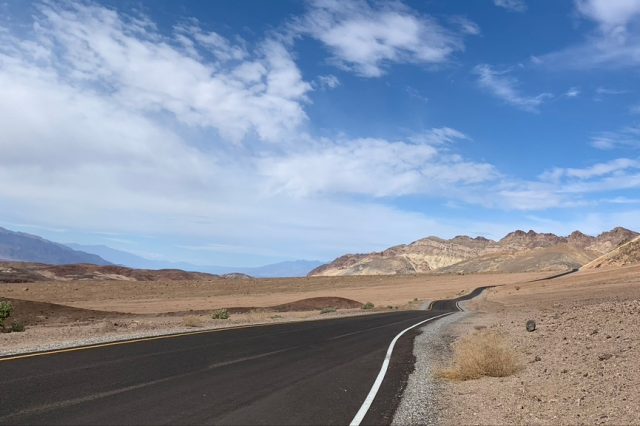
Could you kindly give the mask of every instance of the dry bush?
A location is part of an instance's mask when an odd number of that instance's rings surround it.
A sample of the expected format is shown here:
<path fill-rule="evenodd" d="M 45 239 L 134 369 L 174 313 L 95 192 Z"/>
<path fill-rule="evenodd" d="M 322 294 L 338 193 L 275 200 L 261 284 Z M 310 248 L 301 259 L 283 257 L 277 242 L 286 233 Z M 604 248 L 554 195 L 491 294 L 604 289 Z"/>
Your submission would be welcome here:
<path fill-rule="evenodd" d="M 182 324 L 183 326 L 188 327 L 202 327 L 204 324 L 201 318 L 200 318 L 196 316 L 188 316 L 184 318 L 183 317 Z"/>
<path fill-rule="evenodd" d="M 459 341 L 455 346 L 452 366 L 446 370 L 440 371 L 439 376 L 447 379 L 461 381 L 475 379 L 485 376 L 496 377 L 502 377 L 509 376 L 517 372 L 520 368 L 517 356 L 504 337 L 497 333 L 488 331 L 480 331 L 467 336 Z"/>

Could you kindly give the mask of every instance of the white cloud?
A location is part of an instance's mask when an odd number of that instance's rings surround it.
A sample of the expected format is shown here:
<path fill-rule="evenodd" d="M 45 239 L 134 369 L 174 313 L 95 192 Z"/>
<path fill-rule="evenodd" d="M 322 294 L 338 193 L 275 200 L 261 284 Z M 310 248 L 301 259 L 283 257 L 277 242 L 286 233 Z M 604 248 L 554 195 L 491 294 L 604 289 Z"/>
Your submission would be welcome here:
<path fill-rule="evenodd" d="M 494 4 L 499 7 L 501 7 L 514 12 L 524 12 L 527 10 L 527 6 L 524 0 L 494 0 Z"/>
<path fill-rule="evenodd" d="M 317 81 L 316 85 L 322 89 L 333 89 L 337 88 L 341 84 L 339 79 L 335 75 L 329 74 L 327 75 L 322 75 L 317 77 Z"/>
<path fill-rule="evenodd" d="M 452 24 L 458 27 L 460 31 L 464 34 L 473 35 L 479 35 L 481 32 L 480 27 L 475 23 L 469 19 L 463 16 L 455 16 L 450 19 Z"/>
<path fill-rule="evenodd" d="M 452 143 L 456 141 L 470 140 L 470 138 L 465 134 L 455 129 L 447 127 L 440 128 L 433 128 L 419 134 L 411 136 L 409 139 L 411 142 L 432 145 L 438 145 L 448 143 Z"/>
<path fill-rule="evenodd" d="M 574 98 L 580 95 L 581 91 L 577 88 L 576 87 L 572 87 L 565 92 L 565 96 L 570 98 Z"/>
<path fill-rule="evenodd" d="M 640 15 L 640 3 L 635 0 L 576 0 L 576 8 L 580 13 L 599 24 L 604 32 L 620 35 L 620 33 L 625 32 L 627 24 Z"/>
<path fill-rule="evenodd" d="M 556 168 L 543 174 L 542 177 L 543 180 L 558 181 L 563 178 L 578 179 L 583 180 L 606 176 L 618 175 L 630 169 L 640 169 L 640 161 L 626 158 L 619 158 L 608 162 L 595 164 L 589 167 L 579 169 L 577 168 Z"/>
<path fill-rule="evenodd" d="M 526 111 L 533 112 L 537 112 L 540 106 L 544 103 L 545 100 L 553 96 L 548 93 L 543 93 L 533 96 L 527 96 L 520 93 L 518 80 L 508 75 L 509 70 L 503 71 L 498 71 L 486 64 L 475 66 L 474 72 L 478 77 L 478 82 L 479 86 L 498 98 L 509 104 Z"/>
<path fill-rule="evenodd" d="M 575 5 L 579 15 L 595 23 L 596 27 L 586 38 L 583 43 L 555 52 L 545 55 L 541 58 L 542 62 L 551 67 L 576 68 L 611 67 L 634 67 L 640 65 L 640 2 L 633 0 L 576 0 Z"/>
<path fill-rule="evenodd" d="M 411 143 L 378 139 L 363 139 L 331 141 L 319 141 L 314 149 L 290 154 L 284 157 L 266 158 L 262 161 L 260 169 L 270 183 L 273 193 L 289 193 L 299 197 L 304 197 L 320 194 L 346 194 L 379 197 L 394 197 L 411 194 L 439 195 L 444 188 L 453 191 L 464 191 L 463 186 L 489 182 L 498 178 L 498 173 L 491 164 L 466 161 L 457 155 L 448 153 L 438 148 L 438 144 L 465 137 L 460 132 L 448 128 L 435 130 L 422 136 L 423 143 Z M 431 141 L 432 145 L 426 144 L 427 139 Z"/>
<path fill-rule="evenodd" d="M 6 60 L 48 64 L 47 72 L 54 74 L 61 82 L 103 92 L 124 106 L 148 113 L 169 113 L 177 120 L 187 125 L 215 129 L 226 139 L 238 141 L 253 134 L 264 140 L 275 141 L 290 134 L 306 121 L 302 105 L 311 86 L 301 78 L 301 74 L 286 48 L 277 42 L 268 39 L 250 52 L 242 45 L 237 45 L 213 32 L 206 33 L 194 25 L 177 27 L 178 39 L 168 39 L 156 31 L 154 26 L 146 21 L 122 15 L 112 10 L 85 3 L 47 3 L 38 7 L 34 38 L 19 41 L 8 36 L 3 41 Z M 23 54 L 15 54 L 26 44 L 40 56 L 28 58 Z M 205 61 L 205 55 L 213 58 Z"/>
<path fill-rule="evenodd" d="M 621 95 L 629 93 L 627 90 L 623 90 L 607 88 L 603 87 L 600 87 L 596 88 L 596 94 L 601 95 Z"/>
<path fill-rule="evenodd" d="M 296 20 L 291 27 L 295 33 L 308 35 L 321 41 L 331 53 L 336 64 L 365 77 L 378 77 L 384 74 L 386 65 L 393 63 L 439 64 L 447 62 L 453 53 L 463 49 L 462 36 L 446 29 L 431 17 L 418 14 L 399 3 L 378 4 L 374 7 L 365 1 L 318 0 L 312 2 L 310 10 L 302 19 Z M 477 25 L 466 19 L 461 32 L 468 34 L 475 34 L 479 31 Z"/>

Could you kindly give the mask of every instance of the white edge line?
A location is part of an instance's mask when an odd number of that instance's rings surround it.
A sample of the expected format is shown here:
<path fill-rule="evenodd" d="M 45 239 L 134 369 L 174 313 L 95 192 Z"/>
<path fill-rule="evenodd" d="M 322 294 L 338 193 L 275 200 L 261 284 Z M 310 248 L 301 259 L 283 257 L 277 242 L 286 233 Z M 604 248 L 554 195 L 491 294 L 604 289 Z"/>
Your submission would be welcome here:
<path fill-rule="evenodd" d="M 354 417 L 349 426 L 359 426 L 367 413 L 377 394 L 386 374 L 394 347 L 398 339 L 406 332 L 420 325 L 454 313 L 455 312 L 450 312 L 421 321 L 401 331 L 392 341 L 387 351 L 380 371 L 370 391 L 362 405 Z"/>

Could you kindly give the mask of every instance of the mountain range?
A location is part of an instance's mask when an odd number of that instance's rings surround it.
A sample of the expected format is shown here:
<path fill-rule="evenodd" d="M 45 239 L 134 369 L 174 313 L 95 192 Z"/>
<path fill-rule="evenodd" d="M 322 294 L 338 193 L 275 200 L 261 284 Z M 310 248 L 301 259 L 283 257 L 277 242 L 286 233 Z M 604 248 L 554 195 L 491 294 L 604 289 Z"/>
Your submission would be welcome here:
<path fill-rule="evenodd" d="M 239 274 L 244 274 L 259 278 L 276 277 L 296 277 L 305 276 L 309 271 L 324 263 L 319 261 L 301 260 L 287 261 L 256 267 L 232 267 L 212 265 L 198 265 L 185 262 L 173 262 L 149 259 L 125 251 L 119 250 L 103 245 L 85 245 L 73 243 L 62 244 L 50 241 L 38 236 L 26 233 L 13 231 L 0 227 L 0 261 L 31 262 L 52 265 L 88 264 L 103 266 L 114 265 L 147 270 L 159 270 L 163 269 L 193 271 L 218 275 Z"/>
<path fill-rule="evenodd" d="M 406 245 L 395 246 L 380 252 L 344 255 L 325 265 L 319 267 L 310 272 L 308 276 L 371 275 L 411 274 L 435 271 L 446 273 L 513 272 L 552 271 L 579 268 L 639 236 L 637 232 L 618 227 L 594 237 L 576 230 L 568 236 L 559 236 L 549 233 L 538 233 L 532 230 L 526 232 L 519 230 L 510 233 L 500 240 L 495 241 L 482 237 L 457 236 L 448 240 L 431 236 Z"/>

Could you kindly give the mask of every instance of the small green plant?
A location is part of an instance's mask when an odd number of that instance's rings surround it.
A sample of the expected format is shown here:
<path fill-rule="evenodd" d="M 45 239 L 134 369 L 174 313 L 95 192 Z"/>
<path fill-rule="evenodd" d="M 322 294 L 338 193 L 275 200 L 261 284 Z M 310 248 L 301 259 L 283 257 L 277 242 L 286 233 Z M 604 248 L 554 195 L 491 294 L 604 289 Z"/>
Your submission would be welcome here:
<path fill-rule="evenodd" d="M 333 307 L 324 307 L 326 308 L 322 308 L 322 311 L 321 309 L 320 314 L 323 314 L 335 312 L 337 311 L 337 308 Z"/>
<path fill-rule="evenodd" d="M 214 311 L 213 312 L 211 316 L 212 319 L 220 319 L 224 320 L 229 319 L 230 315 L 227 309 L 218 309 Z"/>
<path fill-rule="evenodd" d="M 8 318 L 10 317 L 13 312 L 13 307 L 11 303 L 7 301 L 0 301 L 0 327 L 4 328 L 4 321 Z"/>
<path fill-rule="evenodd" d="M 14 322 L 11 327 L 11 331 L 14 332 L 23 332 L 25 331 L 25 327 L 23 323 L 19 322 Z"/>
<path fill-rule="evenodd" d="M 366 302 L 362 307 L 362 309 L 367 310 L 373 309 L 375 305 L 371 302 Z"/>

